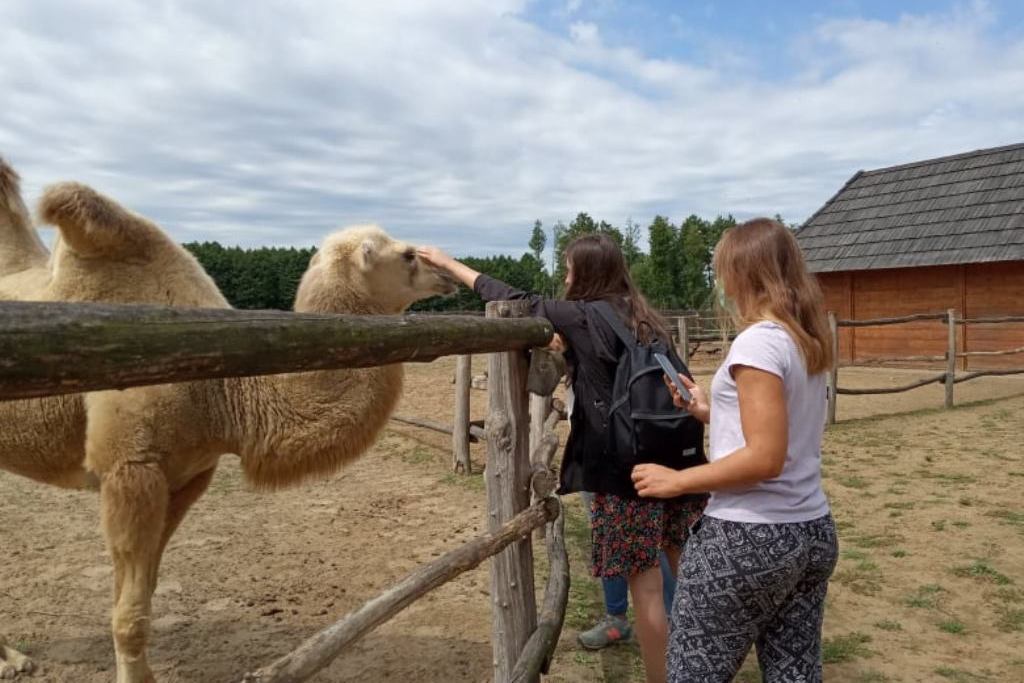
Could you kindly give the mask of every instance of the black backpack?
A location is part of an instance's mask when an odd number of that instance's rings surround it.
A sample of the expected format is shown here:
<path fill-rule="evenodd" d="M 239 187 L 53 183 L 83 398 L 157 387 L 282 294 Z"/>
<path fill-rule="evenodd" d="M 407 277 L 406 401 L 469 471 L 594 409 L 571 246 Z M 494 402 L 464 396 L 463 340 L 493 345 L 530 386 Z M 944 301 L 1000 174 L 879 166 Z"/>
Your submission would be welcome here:
<path fill-rule="evenodd" d="M 625 347 L 619 359 L 612 389 L 612 401 L 608 413 L 608 448 L 622 466 L 629 468 L 639 463 L 654 463 L 675 469 L 681 469 L 706 462 L 704 455 L 704 424 L 673 404 L 671 393 L 664 382 L 664 372 L 653 355 L 661 352 L 683 374 L 692 379 L 691 374 L 672 346 L 656 338 L 649 344 L 640 343 L 606 302 L 601 301 L 594 307 L 622 341 Z"/>

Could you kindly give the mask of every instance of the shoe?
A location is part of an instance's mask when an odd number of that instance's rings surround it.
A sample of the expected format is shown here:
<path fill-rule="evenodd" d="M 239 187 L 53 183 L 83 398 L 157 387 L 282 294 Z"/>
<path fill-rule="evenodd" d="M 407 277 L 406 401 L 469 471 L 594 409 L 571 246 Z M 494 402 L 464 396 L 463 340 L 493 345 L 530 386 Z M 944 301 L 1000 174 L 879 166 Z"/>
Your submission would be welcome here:
<path fill-rule="evenodd" d="M 578 635 L 578 641 L 583 648 L 590 650 L 599 650 L 619 642 L 628 641 L 632 636 L 632 629 L 628 622 L 625 618 L 610 615 L 606 615 L 603 619 L 594 626 Z"/>

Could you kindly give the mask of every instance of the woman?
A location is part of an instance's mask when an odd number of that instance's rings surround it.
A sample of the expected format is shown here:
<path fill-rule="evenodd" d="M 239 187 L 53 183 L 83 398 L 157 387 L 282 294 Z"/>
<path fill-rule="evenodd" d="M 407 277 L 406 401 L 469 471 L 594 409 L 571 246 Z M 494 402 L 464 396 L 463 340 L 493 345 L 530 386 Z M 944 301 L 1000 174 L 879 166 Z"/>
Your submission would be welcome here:
<path fill-rule="evenodd" d="M 758 218 L 725 231 L 713 260 L 722 304 L 742 330 L 712 381 L 710 405 L 702 389 L 682 377 L 693 398 L 688 404 L 672 389 L 676 402 L 710 425 L 710 463 L 679 472 L 652 465 L 637 465 L 632 475 L 639 495 L 661 498 L 698 490 L 712 492 L 704 517 L 693 531 L 686 549 L 672 614 L 668 665 L 670 681 L 730 682 L 754 643 L 764 682 L 822 681 L 821 634 L 827 583 L 837 559 L 836 531 L 821 484 L 821 445 L 826 413 L 825 372 L 833 358 L 821 291 L 808 272 L 794 234 L 775 221 Z"/>
<path fill-rule="evenodd" d="M 666 327 L 632 283 L 621 249 L 607 235 L 595 234 L 578 238 L 566 247 L 566 300 L 553 300 L 525 294 L 493 278 L 481 274 L 433 248 L 419 249 L 420 258 L 448 272 L 487 300 L 529 299 L 533 315 L 548 318 L 564 344 L 570 384 L 575 398 L 570 420 L 571 426 L 560 473 L 559 494 L 587 491 L 596 493 L 592 508 L 593 574 L 598 577 L 625 576 L 633 599 L 636 629 L 649 682 L 660 683 L 665 680 L 665 654 L 667 642 L 667 619 L 662 597 L 663 584 L 659 567 L 659 550 L 664 549 L 675 568 L 691 522 L 703 508 L 704 496 L 663 502 L 638 499 L 627 467 L 616 467 L 606 452 L 607 437 L 605 427 L 616 367 L 623 343 L 597 310 L 597 302 L 606 301 L 628 327 L 648 342 L 651 333 L 668 342 Z"/>

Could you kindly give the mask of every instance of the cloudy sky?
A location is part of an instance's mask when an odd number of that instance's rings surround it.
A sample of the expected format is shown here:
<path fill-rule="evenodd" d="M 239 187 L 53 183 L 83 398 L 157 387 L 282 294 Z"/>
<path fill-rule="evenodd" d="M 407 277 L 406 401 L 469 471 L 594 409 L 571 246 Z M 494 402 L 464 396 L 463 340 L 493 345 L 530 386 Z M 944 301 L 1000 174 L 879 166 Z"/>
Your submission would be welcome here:
<path fill-rule="evenodd" d="M 181 241 L 217 240 L 225 244 L 307 246 L 346 223 L 374 221 L 407 240 L 435 243 L 461 254 L 522 253 L 534 220 L 568 222 L 579 210 L 621 226 L 629 218 L 646 226 L 654 216 L 781 214 L 792 223 L 807 219 L 854 171 L 1024 141 L 1024 9 L 1018 0 L 721 0 L 321 0 L 2 0 L 0 9 L 0 153 L 20 171 L 29 202 L 49 183 L 67 178 L 86 182 L 155 220 Z"/>

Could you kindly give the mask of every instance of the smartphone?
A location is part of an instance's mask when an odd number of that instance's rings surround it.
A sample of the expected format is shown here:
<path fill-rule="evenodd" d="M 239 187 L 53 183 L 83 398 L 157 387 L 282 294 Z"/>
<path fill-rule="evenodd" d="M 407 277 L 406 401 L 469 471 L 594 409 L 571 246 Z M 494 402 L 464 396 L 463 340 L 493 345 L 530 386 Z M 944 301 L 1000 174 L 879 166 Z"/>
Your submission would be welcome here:
<path fill-rule="evenodd" d="M 656 352 L 654 356 L 666 375 L 667 375 L 686 403 L 692 401 L 692 395 L 679 378 L 679 371 L 676 369 L 665 355 Z"/>

